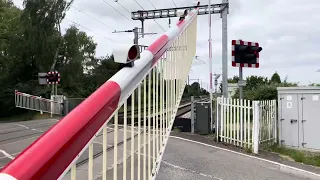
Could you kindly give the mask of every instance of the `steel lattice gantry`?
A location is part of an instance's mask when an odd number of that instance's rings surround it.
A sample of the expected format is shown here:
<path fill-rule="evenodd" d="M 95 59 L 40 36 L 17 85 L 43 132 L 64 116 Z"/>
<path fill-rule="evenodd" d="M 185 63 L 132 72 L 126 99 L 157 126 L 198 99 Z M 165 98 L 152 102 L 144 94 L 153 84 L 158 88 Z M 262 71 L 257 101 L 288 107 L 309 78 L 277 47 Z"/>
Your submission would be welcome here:
<path fill-rule="evenodd" d="M 165 9 L 147 10 L 142 10 L 136 11 L 131 13 L 131 18 L 134 20 L 155 19 L 158 18 L 163 18 L 178 17 L 177 12 L 186 10 L 190 11 L 196 7 L 197 6 L 189 6 L 185 7 L 169 8 Z M 227 8 L 228 7 L 228 3 L 223 3 L 219 4 L 212 4 L 211 7 L 211 14 L 219 14 L 223 12 L 223 10 Z M 199 10 L 198 15 L 204 15 L 209 14 L 208 5 L 201 5 L 200 7 L 199 5 Z"/>

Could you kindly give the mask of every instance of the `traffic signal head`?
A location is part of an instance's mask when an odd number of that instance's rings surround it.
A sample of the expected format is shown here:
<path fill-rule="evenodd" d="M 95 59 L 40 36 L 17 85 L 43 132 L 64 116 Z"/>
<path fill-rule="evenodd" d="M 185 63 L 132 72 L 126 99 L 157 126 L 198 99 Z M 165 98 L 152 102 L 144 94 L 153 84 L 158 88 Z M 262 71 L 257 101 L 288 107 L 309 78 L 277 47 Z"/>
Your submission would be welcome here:
<path fill-rule="evenodd" d="M 237 67 L 254 67 L 258 68 L 259 66 L 259 53 L 262 49 L 259 45 L 258 43 L 247 42 L 240 40 L 232 40 L 232 66 Z"/>
<path fill-rule="evenodd" d="M 48 72 L 46 76 L 47 82 L 49 84 L 59 84 L 60 82 L 60 73 L 59 73 L 56 71 L 51 71 L 53 72 Z"/>

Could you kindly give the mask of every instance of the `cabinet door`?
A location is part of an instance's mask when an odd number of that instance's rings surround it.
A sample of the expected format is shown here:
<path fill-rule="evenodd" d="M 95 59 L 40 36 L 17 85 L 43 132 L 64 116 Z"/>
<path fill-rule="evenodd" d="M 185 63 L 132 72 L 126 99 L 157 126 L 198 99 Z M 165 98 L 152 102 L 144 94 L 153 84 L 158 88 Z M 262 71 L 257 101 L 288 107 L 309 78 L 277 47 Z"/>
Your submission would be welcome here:
<path fill-rule="evenodd" d="M 320 93 L 318 94 L 304 94 L 302 99 L 301 101 L 301 105 L 302 109 L 301 114 L 302 120 L 301 118 L 302 130 L 302 140 L 301 144 L 304 148 L 315 149 L 320 149 L 320 139 L 319 141 L 320 133 L 320 129 L 319 131 L 320 125 Z"/>
<path fill-rule="evenodd" d="M 299 116 L 298 109 L 298 105 L 299 107 L 298 101 L 298 97 L 297 95 L 289 94 L 283 94 L 280 96 L 279 107 L 279 117 L 280 123 L 279 121 L 280 137 L 280 144 L 287 146 L 298 147 L 299 145 L 299 125 L 298 114 Z"/>

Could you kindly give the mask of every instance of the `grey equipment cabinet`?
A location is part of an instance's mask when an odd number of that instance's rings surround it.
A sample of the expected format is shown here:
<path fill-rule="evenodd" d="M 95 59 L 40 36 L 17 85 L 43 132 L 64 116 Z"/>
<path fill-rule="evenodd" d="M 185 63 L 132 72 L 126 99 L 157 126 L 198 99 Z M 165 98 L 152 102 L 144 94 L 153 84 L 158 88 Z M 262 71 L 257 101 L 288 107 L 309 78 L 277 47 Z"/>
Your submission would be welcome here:
<path fill-rule="evenodd" d="M 197 102 L 195 106 L 196 110 L 196 115 L 195 113 L 196 119 L 195 125 L 196 131 L 196 133 L 201 134 L 209 134 L 211 130 L 210 121 L 210 103 L 208 102 Z"/>
<path fill-rule="evenodd" d="M 285 146 L 301 149 L 313 151 L 320 151 L 320 91 L 320 87 L 278 87 L 278 115 L 279 143 Z"/>

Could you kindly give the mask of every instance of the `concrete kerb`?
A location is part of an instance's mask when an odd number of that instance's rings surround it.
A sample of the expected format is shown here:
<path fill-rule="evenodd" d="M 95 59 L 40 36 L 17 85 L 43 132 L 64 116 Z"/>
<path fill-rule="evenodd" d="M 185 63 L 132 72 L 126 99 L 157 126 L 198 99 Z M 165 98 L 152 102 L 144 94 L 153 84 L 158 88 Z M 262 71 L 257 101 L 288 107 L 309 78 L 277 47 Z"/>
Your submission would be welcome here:
<path fill-rule="evenodd" d="M 301 169 L 283 164 L 276 162 L 253 156 L 245 154 L 231 150 L 223 148 L 208 144 L 192 140 L 179 137 L 175 136 L 169 136 L 172 138 L 178 139 L 194 143 L 209 147 L 214 148 L 232 153 L 246 157 L 269 163 L 273 164 L 277 166 L 278 166 L 279 170 L 286 173 L 292 174 L 298 176 L 302 178 L 307 178 L 316 180 L 320 180 L 320 174 L 315 173 Z"/>

